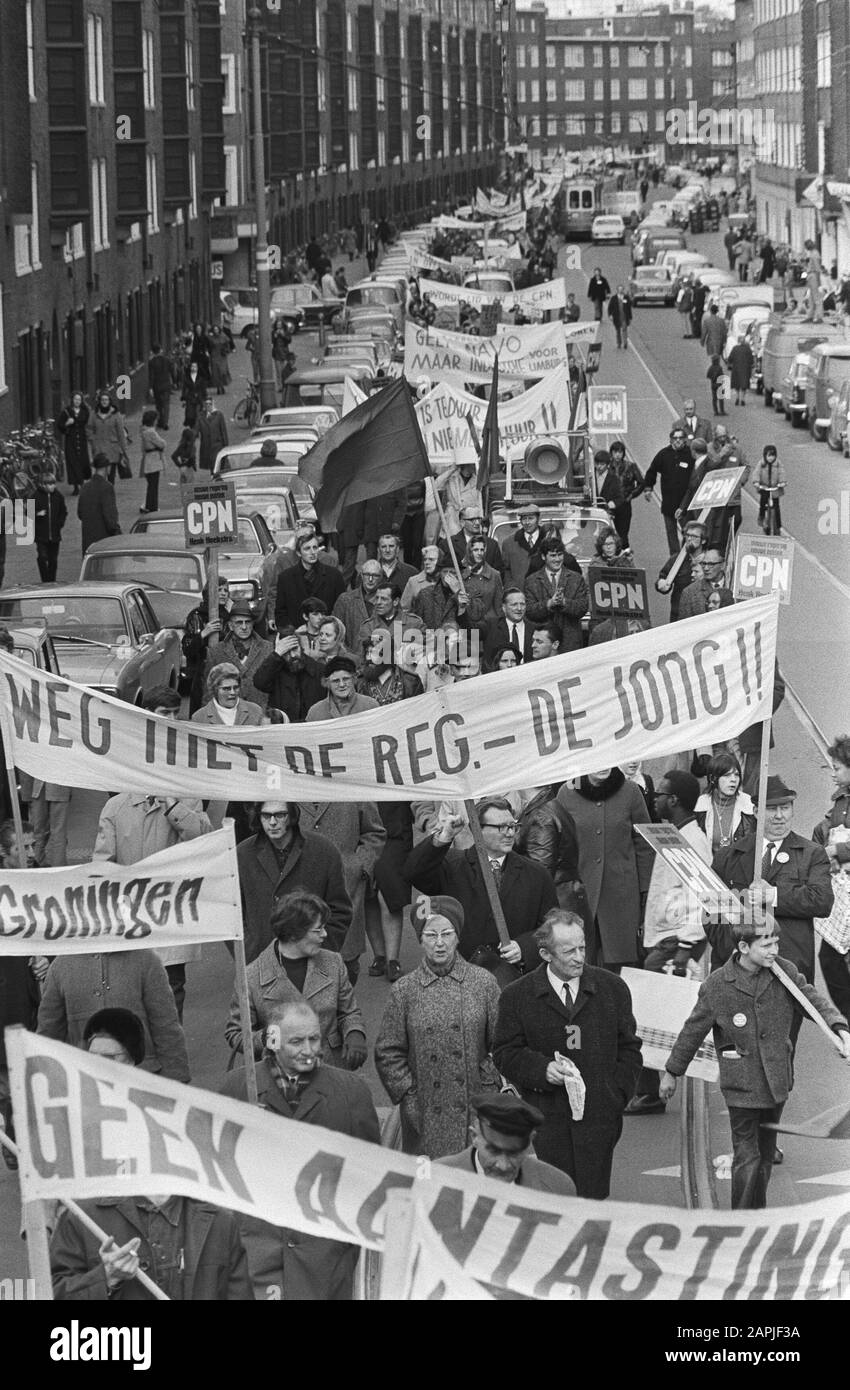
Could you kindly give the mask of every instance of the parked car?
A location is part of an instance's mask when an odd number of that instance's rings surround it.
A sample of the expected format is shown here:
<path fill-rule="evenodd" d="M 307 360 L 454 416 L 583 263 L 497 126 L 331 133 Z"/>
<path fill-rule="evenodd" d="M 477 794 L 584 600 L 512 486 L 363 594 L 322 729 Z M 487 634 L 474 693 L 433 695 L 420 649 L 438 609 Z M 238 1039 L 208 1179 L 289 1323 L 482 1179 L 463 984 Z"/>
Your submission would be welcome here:
<path fill-rule="evenodd" d="M 353 320 L 359 310 L 379 310 L 392 316 L 400 333 L 403 326 L 405 306 L 404 295 L 395 284 L 387 283 L 376 283 L 366 280 L 348 290 L 344 305 L 343 316 Z"/>
<path fill-rule="evenodd" d="M 833 404 L 844 381 L 850 378 L 850 343 L 820 343 L 813 348 L 808 362 L 806 385 L 806 418 L 812 437 L 819 442 L 825 440 Z"/>
<path fill-rule="evenodd" d="M 279 491 L 288 493 L 298 521 L 316 521 L 313 491 L 309 484 L 295 472 L 274 468 L 255 468 L 232 473 L 228 479 L 234 486 L 237 496 L 237 504 L 240 504 L 242 497 L 258 493 L 266 494 Z"/>
<path fill-rule="evenodd" d="M 628 283 L 628 292 L 634 304 L 642 302 L 668 306 L 676 302 L 669 270 L 664 267 L 654 266 L 635 266 Z"/>
<path fill-rule="evenodd" d="M 850 379 L 843 381 L 833 400 L 830 415 L 830 421 L 827 430 L 826 439 L 831 449 L 842 452 L 845 458 L 850 456 Z"/>
<path fill-rule="evenodd" d="M 690 273 L 711 267 L 711 261 L 703 253 L 668 247 L 661 251 L 656 259 L 655 264 L 669 269 L 674 281 L 683 272 Z"/>
<path fill-rule="evenodd" d="M 782 381 L 778 391 L 774 388 L 774 399 L 778 399 L 780 408 L 793 427 L 801 427 L 806 421 L 806 384 L 808 373 L 809 353 L 804 352 L 795 355 Z"/>
<path fill-rule="evenodd" d="M 625 243 L 626 227 L 622 216 L 618 214 L 604 214 L 594 217 L 591 228 L 591 240 L 593 244 L 614 243 L 622 245 Z"/>
<path fill-rule="evenodd" d="M 333 405 L 341 414 L 346 378 L 368 391 L 367 383 L 375 380 L 374 373 L 366 367 L 330 361 L 326 364 L 296 371 L 287 380 L 285 388 L 304 404 Z"/>
<path fill-rule="evenodd" d="M 186 551 L 184 540 L 145 534 L 121 534 L 96 542 L 89 547 L 83 559 L 79 579 L 139 584 L 145 587 L 151 604 L 162 626 L 182 629 L 188 612 L 198 604 L 206 577 L 204 551 Z"/>
<path fill-rule="evenodd" d="M 811 325 L 797 321 L 784 320 L 773 323 L 766 337 L 763 355 L 764 399 L 766 407 L 774 403 L 774 394 L 781 397 L 783 382 L 798 354 L 810 352 L 817 344 L 829 341 L 843 341 L 843 328 L 833 324 Z"/>
<path fill-rule="evenodd" d="M 251 602 L 259 600 L 263 612 L 275 582 L 276 565 L 275 554 L 277 547 L 263 516 L 246 502 L 244 510 L 237 497 L 237 540 L 230 545 L 218 548 L 219 573 L 228 579 L 231 595 L 235 598 L 244 598 Z M 131 529 L 131 533 L 151 533 L 172 538 L 184 536 L 183 511 L 176 509 L 168 509 L 137 518 Z"/>
<path fill-rule="evenodd" d="M 258 323 L 258 293 L 256 287 L 244 287 L 220 291 L 219 297 L 222 321 L 227 325 L 234 336 L 244 337 L 250 327 Z M 283 318 L 291 332 L 297 332 L 303 325 L 304 317 L 300 310 L 294 308 L 286 312 L 277 314 L 272 311 L 270 317 L 272 321 L 279 317 Z"/>
<path fill-rule="evenodd" d="M 331 406 L 303 406 L 287 408 L 273 408 L 264 412 L 260 418 L 259 427 L 278 424 L 284 427 L 306 425 L 315 427 L 321 435 L 327 432 L 339 419 L 339 413 Z"/>
<path fill-rule="evenodd" d="M 36 668 L 57 676 L 62 674 L 59 665 L 52 638 L 46 627 L 41 625 L 29 627 L 17 627 L 10 625 L 8 629 L 14 645 L 14 654 L 16 658 Z"/>
<path fill-rule="evenodd" d="M 295 283 L 274 288 L 271 293 L 271 314 L 273 321 L 281 317 L 288 323 L 292 322 L 306 329 L 316 329 L 323 324 L 328 324 L 343 305 L 343 298 L 323 299 L 313 285 L 302 283 Z"/>
<path fill-rule="evenodd" d="M 0 622 L 29 626 L 43 624 L 53 640 L 53 645 L 63 677 L 139 706 L 152 688 L 162 684 L 177 689 L 181 663 L 180 633 L 173 628 L 161 626 L 145 589 L 137 584 L 79 581 L 69 584 L 45 583 L 36 587 L 18 586 L 0 592 Z"/>
<path fill-rule="evenodd" d="M 769 323 L 773 315 L 773 310 L 766 305 L 758 304 L 738 304 L 732 308 L 731 313 L 727 314 L 728 340 L 729 347 L 734 345 L 742 334 L 746 336 L 751 324 L 758 323 Z"/>
<path fill-rule="evenodd" d="M 632 248 L 632 265 L 654 264 L 660 252 L 669 248 L 686 249 L 687 244 L 684 232 L 673 227 L 650 226 L 639 231 L 637 239 Z"/>
<path fill-rule="evenodd" d="M 214 476 L 250 468 L 255 459 L 263 459 L 256 467 L 267 467 L 267 460 L 261 456 L 261 447 L 266 437 L 274 438 L 278 445 L 274 467 L 297 472 L 299 461 L 315 441 L 309 437 L 294 439 L 271 434 L 247 439 L 227 446 L 216 455 L 212 471 Z"/>

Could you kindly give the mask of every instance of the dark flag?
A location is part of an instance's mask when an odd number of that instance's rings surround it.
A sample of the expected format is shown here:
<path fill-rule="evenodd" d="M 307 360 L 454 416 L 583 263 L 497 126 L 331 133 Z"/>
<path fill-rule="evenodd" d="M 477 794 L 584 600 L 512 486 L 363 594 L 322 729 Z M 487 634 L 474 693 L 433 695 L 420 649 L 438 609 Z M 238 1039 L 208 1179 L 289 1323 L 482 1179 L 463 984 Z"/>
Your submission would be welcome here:
<path fill-rule="evenodd" d="M 498 408 L 499 362 L 496 354 L 491 385 L 491 391 L 483 428 L 476 483 L 477 490 L 481 491 L 488 486 L 492 475 L 498 471 L 499 457 Z"/>
<path fill-rule="evenodd" d="M 314 489 L 316 510 L 320 529 L 324 532 L 336 531 L 341 512 L 347 507 L 362 501 L 389 493 L 431 476 L 427 453 L 406 380 L 402 377 L 360 404 L 322 437 L 299 461 L 299 475 Z"/>

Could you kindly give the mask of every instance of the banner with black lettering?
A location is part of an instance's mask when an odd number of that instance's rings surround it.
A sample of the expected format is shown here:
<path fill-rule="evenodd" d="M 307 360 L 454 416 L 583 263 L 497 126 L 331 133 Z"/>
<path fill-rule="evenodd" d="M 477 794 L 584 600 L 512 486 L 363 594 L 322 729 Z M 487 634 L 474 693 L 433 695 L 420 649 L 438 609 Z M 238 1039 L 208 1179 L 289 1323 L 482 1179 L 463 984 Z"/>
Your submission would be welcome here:
<path fill-rule="evenodd" d="M 843 1194 L 814 1203 L 762 1211 L 710 1211 L 560 1197 L 410 1156 L 104 1059 L 18 1028 L 5 1029 L 23 1201 L 117 1197 L 165 1191 L 211 1202 L 285 1228 L 383 1250 L 388 1193 L 412 1189 L 429 1232 L 429 1246 L 446 1249 L 447 1267 L 460 1277 L 536 1299 L 629 1300 L 770 1300 L 835 1298 L 846 1267 L 850 1214 Z"/>
<path fill-rule="evenodd" d="M 747 726 L 770 716 L 779 603 L 773 595 L 764 597 L 562 656 L 450 685 L 401 702 L 337 720 L 278 726 L 218 728 L 168 720 L 30 666 L 0 651 L 0 716 L 6 748 L 15 765 L 37 777 L 75 787 L 185 796 L 250 801 L 270 796 L 327 801 L 466 799 L 562 780 L 634 759 L 658 757 L 735 737 Z M 393 641 L 409 636 L 401 623 Z"/>
<path fill-rule="evenodd" d="M 417 382 L 422 376 L 462 387 L 466 383 L 488 384 L 492 380 L 495 356 L 499 353 L 499 380 L 528 380 L 543 377 L 552 372 L 564 373 L 568 360 L 568 342 L 595 339 L 599 330 L 597 323 L 569 324 L 557 323 L 519 326 L 499 325 L 495 337 L 479 337 L 450 330 L 423 327 L 408 321 L 405 328 L 405 348 L 404 373 L 411 382 Z"/>
<path fill-rule="evenodd" d="M 169 848 L 127 867 L 104 861 L 64 867 L 4 871 L 0 887 L 0 956 L 67 955 L 181 946 L 243 938 L 243 925 L 232 822 L 219 830 Z"/>
<path fill-rule="evenodd" d="M 480 307 L 486 304 L 501 303 L 507 311 L 518 307 L 527 314 L 563 308 L 566 304 L 565 279 L 561 276 L 556 279 L 518 290 L 506 291 L 477 290 L 470 287 L 445 284 L 421 277 L 419 281 L 420 292 L 423 296 L 427 294 L 435 307 L 465 302 L 473 307 Z"/>

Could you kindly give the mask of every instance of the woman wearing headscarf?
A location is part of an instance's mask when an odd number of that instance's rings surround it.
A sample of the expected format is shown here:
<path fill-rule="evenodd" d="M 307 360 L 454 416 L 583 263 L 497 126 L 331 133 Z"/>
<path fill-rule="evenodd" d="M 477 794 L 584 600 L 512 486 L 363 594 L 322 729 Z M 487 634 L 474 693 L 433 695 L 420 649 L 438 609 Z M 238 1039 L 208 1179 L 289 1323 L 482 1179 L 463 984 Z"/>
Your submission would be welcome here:
<path fill-rule="evenodd" d="M 204 330 L 204 326 L 200 321 L 194 324 L 189 357 L 190 364 L 196 364 L 205 385 L 209 385 L 212 377 L 211 362 L 211 342 Z"/>
<path fill-rule="evenodd" d="M 116 473 L 120 463 L 128 464 L 127 450 L 128 436 L 124 417 L 115 406 L 108 391 L 103 391 L 98 394 L 95 410 L 91 413 L 86 427 L 91 455 L 102 454 L 109 460 L 109 482 L 114 485 Z"/>
<path fill-rule="evenodd" d="M 73 487 L 72 495 L 77 496 L 83 483 L 91 477 L 91 469 L 88 434 L 87 428 L 90 416 L 89 408 L 85 403 L 81 392 L 74 391 L 69 403 L 62 411 L 56 421 L 56 429 L 63 439 L 67 482 Z"/>
<path fill-rule="evenodd" d="M 500 1090 L 500 1078 L 491 1057 L 500 990 L 492 974 L 465 961 L 458 952 L 458 942 L 464 919 L 462 904 L 452 897 L 419 898 L 411 917 L 420 939 L 421 957 L 419 967 L 393 985 L 375 1046 L 375 1066 L 391 1101 L 401 1107 L 403 1151 L 438 1158 L 465 1148 L 472 1115 L 470 1098 L 480 1092 Z"/>
<path fill-rule="evenodd" d="M 227 619 L 233 603 L 230 597 L 228 580 L 220 575 L 218 587 L 218 603 L 215 616 L 211 616 L 209 609 L 209 583 L 204 585 L 200 604 L 187 615 L 182 642 L 182 649 L 186 664 L 186 677 L 190 693 L 190 714 L 194 713 L 203 703 L 204 678 L 207 650 L 211 640 L 219 640 L 227 628 Z"/>

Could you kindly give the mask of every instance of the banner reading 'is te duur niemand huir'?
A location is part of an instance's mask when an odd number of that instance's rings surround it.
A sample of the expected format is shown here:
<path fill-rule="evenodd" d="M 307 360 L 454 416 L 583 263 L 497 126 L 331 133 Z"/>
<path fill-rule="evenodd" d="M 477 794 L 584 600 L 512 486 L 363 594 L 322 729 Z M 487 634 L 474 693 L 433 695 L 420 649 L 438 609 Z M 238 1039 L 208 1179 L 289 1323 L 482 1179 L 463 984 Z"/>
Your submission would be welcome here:
<path fill-rule="evenodd" d="M 765 597 L 584 650 L 457 683 L 402 702 L 342 718 L 313 723 L 218 729 L 165 719 L 31 667 L 0 651 L 0 708 L 4 739 L 15 765 L 37 777 L 71 786 L 230 800 L 255 800 L 271 796 L 325 801 L 467 799 L 573 778 L 634 759 L 658 757 L 731 738 L 771 713 L 778 607 L 774 596 Z"/>
<path fill-rule="evenodd" d="M 384 1248 L 386 1199 L 392 1191 L 412 1190 L 433 1244 L 445 1251 L 445 1271 L 537 1299 L 628 1300 L 812 1300 L 836 1297 L 850 1251 L 850 1214 L 844 1196 L 767 1211 L 678 1210 L 674 1207 L 559 1197 L 390 1150 L 96 1056 L 15 1027 L 5 1031 L 23 1200 L 108 1197 L 165 1191 L 209 1201 L 279 1226 L 380 1250 Z"/>

